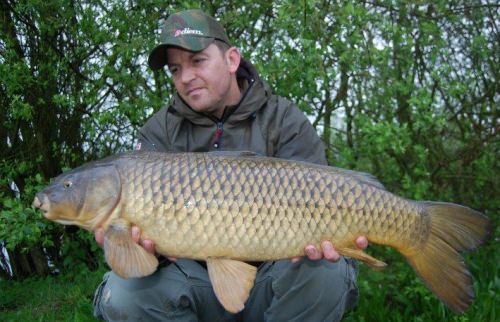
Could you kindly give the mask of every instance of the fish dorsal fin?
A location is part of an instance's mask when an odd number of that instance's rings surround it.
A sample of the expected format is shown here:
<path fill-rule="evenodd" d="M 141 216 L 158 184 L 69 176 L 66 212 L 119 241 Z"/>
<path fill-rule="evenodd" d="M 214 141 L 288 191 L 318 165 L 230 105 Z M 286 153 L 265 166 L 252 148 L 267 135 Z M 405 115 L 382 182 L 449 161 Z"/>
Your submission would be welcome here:
<path fill-rule="evenodd" d="M 156 269 L 158 265 L 158 259 L 152 254 L 147 251 L 133 240 L 130 233 L 129 224 L 123 221 L 115 221 L 110 223 L 104 234 L 104 250 L 107 263 L 116 274 L 124 278 L 133 278 L 146 276 L 152 274 Z"/>
<path fill-rule="evenodd" d="M 333 167 L 327 167 L 330 171 L 339 173 L 340 174 L 351 177 L 355 178 L 357 180 L 362 183 L 370 185 L 382 190 L 386 190 L 382 183 L 374 176 L 368 173 L 353 170 L 349 170 L 341 168 Z"/>
<path fill-rule="evenodd" d="M 209 275 L 215 294 L 219 301 L 228 312 L 234 313 L 241 312 L 253 286 L 257 270 L 256 267 L 243 262 L 230 259 L 220 258 L 207 258 L 207 267 Z"/>
<path fill-rule="evenodd" d="M 206 153 L 215 156 L 238 157 L 251 157 L 262 156 L 257 153 L 250 151 L 211 151 Z"/>

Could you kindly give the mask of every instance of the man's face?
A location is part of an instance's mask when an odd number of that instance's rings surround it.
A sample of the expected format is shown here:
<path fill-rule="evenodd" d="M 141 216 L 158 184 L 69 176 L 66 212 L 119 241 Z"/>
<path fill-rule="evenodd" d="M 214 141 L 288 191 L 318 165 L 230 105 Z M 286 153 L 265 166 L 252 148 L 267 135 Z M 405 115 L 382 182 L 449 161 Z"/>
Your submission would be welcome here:
<path fill-rule="evenodd" d="M 217 117 L 221 117 L 224 110 L 225 106 L 238 103 L 239 97 L 239 90 L 238 93 L 238 100 L 234 103 L 234 87 L 236 84 L 234 74 L 237 68 L 232 58 L 231 49 L 223 54 L 215 44 L 211 44 L 207 48 L 200 52 L 192 52 L 174 47 L 167 48 L 168 66 L 173 78 L 174 84 L 179 94 L 189 106 L 196 111 L 215 115 Z"/>

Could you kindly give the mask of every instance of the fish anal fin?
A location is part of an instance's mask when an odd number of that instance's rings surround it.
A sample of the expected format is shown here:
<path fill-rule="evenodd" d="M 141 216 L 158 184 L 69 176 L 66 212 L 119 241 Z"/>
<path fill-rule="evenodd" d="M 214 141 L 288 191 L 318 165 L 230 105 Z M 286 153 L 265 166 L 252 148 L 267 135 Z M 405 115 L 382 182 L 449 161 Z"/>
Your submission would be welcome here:
<path fill-rule="evenodd" d="M 212 285 L 217 298 L 222 305 L 228 312 L 234 313 L 241 312 L 253 286 L 257 270 L 256 267 L 243 262 L 230 259 L 220 258 L 207 258 L 207 268 Z"/>
<path fill-rule="evenodd" d="M 364 262 L 368 265 L 373 269 L 378 270 L 380 270 L 386 267 L 387 265 L 386 263 L 375 258 L 369 255 L 363 251 L 359 249 L 351 248 L 343 247 L 345 248 L 336 248 L 337 252 L 342 255 L 345 256 L 357 259 Z"/>
<path fill-rule="evenodd" d="M 121 221 L 116 221 L 109 224 L 104 234 L 104 250 L 107 263 L 116 274 L 124 278 L 133 278 L 146 276 L 152 274 L 156 269 L 158 265 L 158 259 L 152 254 L 147 251 L 132 239 L 128 223 Z"/>

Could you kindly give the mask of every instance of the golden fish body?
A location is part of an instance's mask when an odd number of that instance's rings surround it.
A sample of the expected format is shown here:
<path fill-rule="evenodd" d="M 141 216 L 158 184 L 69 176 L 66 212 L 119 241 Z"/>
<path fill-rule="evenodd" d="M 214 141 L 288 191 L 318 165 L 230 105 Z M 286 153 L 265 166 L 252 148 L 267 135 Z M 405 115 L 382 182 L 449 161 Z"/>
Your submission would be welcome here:
<path fill-rule="evenodd" d="M 426 219 L 419 214 L 418 204 L 403 200 L 380 188 L 379 184 L 367 178 L 351 176 L 331 168 L 277 159 L 265 159 L 258 157 L 220 157 L 203 154 L 179 154 L 160 158 L 138 159 L 134 162 L 125 162 L 121 169 L 123 194 L 121 217 L 143 228 L 145 238 L 154 239 L 160 253 L 197 259 L 205 259 L 209 257 L 225 257 L 247 261 L 257 261 L 277 259 L 303 255 L 304 246 L 309 243 L 319 244 L 326 239 L 332 240 L 337 247 L 352 247 L 354 239 L 361 234 L 376 242 L 397 246 L 417 244 L 422 237 L 422 229 L 429 229 L 421 222 Z"/>
<path fill-rule="evenodd" d="M 108 263 L 116 273 L 124 277 L 136 277 L 148 275 L 156 270 L 157 260 L 131 241 L 129 229 L 132 224 L 140 226 L 143 238 L 154 240 L 158 253 L 170 256 L 206 260 L 215 293 L 227 310 L 234 312 L 240 311 L 253 284 L 256 269 L 240 261 L 265 261 L 303 255 L 305 245 L 312 243 L 318 245 L 324 240 L 331 240 L 340 254 L 360 259 L 375 267 L 384 267 L 384 263 L 355 248 L 354 240 L 358 236 L 365 236 L 372 242 L 391 246 L 401 252 L 430 288 L 452 309 L 462 313 L 473 300 L 472 280 L 458 252 L 476 248 L 486 237 L 490 229 L 488 219 L 472 209 L 449 203 L 419 202 L 403 199 L 385 190 L 380 183 L 370 176 L 362 173 L 307 163 L 255 156 L 250 153 L 178 153 L 136 152 L 121 155 L 90 163 L 58 177 L 53 184 L 37 195 L 33 204 L 43 210 L 47 218 L 65 224 L 74 224 L 90 230 L 102 227 L 105 231 L 105 252 Z M 227 283 L 233 284 L 234 293 L 227 294 Z"/>

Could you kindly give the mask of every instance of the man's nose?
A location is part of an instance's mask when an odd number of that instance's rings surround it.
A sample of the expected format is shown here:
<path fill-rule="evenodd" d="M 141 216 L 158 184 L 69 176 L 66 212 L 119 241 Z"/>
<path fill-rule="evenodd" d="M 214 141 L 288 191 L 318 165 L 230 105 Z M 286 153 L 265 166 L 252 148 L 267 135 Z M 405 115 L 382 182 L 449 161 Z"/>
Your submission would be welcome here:
<path fill-rule="evenodd" d="M 187 84 L 192 81 L 195 77 L 195 74 L 192 68 L 184 68 L 182 71 L 181 78 L 181 82 L 185 84 Z"/>

